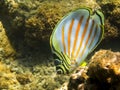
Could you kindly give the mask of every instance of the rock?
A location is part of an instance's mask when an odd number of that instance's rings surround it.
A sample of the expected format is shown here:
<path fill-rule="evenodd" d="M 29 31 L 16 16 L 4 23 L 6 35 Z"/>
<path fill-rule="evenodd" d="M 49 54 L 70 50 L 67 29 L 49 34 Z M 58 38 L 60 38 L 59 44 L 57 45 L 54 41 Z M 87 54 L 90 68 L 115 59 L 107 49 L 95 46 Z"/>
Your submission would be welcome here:
<path fill-rule="evenodd" d="M 98 1 L 92 0 L 73 0 L 75 1 L 69 0 L 62 0 L 42 1 L 26 0 L 28 1 L 12 0 L 3 0 L 1 1 L 0 2 L 0 6 L 1 10 L 0 11 L 1 15 L 0 17 L 2 21 L 6 24 L 10 27 L 8 31 L 8 33 L 12 33 L 11 35 L 22 36 L 27 43 L 29 45 L 33 47 L 35 46 L 39 46 L 41 41 L 49 42 L 49 38 L 55 26 L 63 16 L 64 16 L 68 13 L 78 8 L 83 7 L 87 7 L 85 6 L 92 8 L 92 9 L 101 8 L 101 12 L 102 10 L 105 16 L 105 37 L 103 38 L 107 39 L 120 36 L 120 30 L 119 32 L 120 24 L 120 10 L 119 6 L 120 6 L 119 0 L 109 0 L 111 1 L 105 0 Z"/>
<path fill-rule="evenodd" d="M 88 3 L 87 2 L 86 4 L 87 0 L 84 1 L 80 0 L 82 1 L 77 0 L 73 1 L 72 0 L 68 2 L 67 0 L 62 0 L 60 1 L 55 1 L 45 2 L 41 3 L 40 7 L 37 9 L 36 13 L 35 13 L 28 18 L 26 20 L 26 26 L 28 29 L 25 34 L 26 38 L 27 37 L 29 38 L 27 39 L 28 41 L 30 37 L 32 39 L 36 38 L 44 40 L 47 40 L 45 39 L 49 40 L 49 38 L 55 26 L 61 18 L 69 12 L 78 8 L 82 6 L 86 6 L 87 3 L 89 7 L 90 6 L 92 7 L 96 4 L 93 0 L 92 2 L 93 2 L 92 4 Z"/>
<path fill-rule="evenodd" d="M 106 39 L 111 38 L 119 37 L 120 35 L 120 29 L 119 31 L 120 25 L 120 7 L 119 9 L 120 5 L 120 1 L 118 0 L 109 0 L 111 1 L 107 0 L 100 0 L 102 1 L 97 1 L 97 2 L 100 6 L 105 16 L 105 37 Z"/>
<path fill-rule="evenodd" d="M 0 62 L 0 88 L 1 90 L 6 89 L 10 89 L 14 90 L 19 88 L 19 83 L 16 79 L 16 77 L 14 73 L 10 72 L 10 69 L 4 64 Z"/>
<path fill-rule="evenodd" d="M 63 76 L 58 76 L 56 75 L 53 63 L 53 59 L 49 60 L 49 58 L 51 55 L 49 52 L 49 47 L 47 47 L 50 35 L 53 30 L 55 26 L 63 16 L 72 11 L 78 8 L 86 6 L 91 8 L 93 9 L 101 7 L 102 10 L 105 15 L 105 37 L 103 37 L 107 40 L 110 38 L 118 37 L 120 36 L 119 32 L 120 22 L 119 0 L 64 0 L 51 0 L 53 1 L 47 0 L 1 0 L 0 3 L 0 57 L 0 61 L 1 61 L 5 64 L 7 64 L 3 67 L 10 67 L 10 71 L 8 68 L 8 71 L 1 69 L 0 73 L 2 72 L 1 76 L 0 77 L 0 89 L 25 90 L 38 90 L 36 89 L 43 90 L 53 90 L 58 88 L 63 89 L 65 88 L 59 88 L 62 84 L 68 80 L 69 75 Z M 101 79 L 103 79 L 104 83 L 100 81 L 99 76 L 99 71 L 94 71 L 96 67 L 91 67 L 93 65 L 89 65 L 89 67 L 94 68 L 92 69 L 78 69 L 78 71 L 73 75 L 71 75 L 70 82 L 68 85 L 69 86 L 68 88 L 74 90 L 79 89 L 77 90 L 86 89 L 93 90 L 97 89 L 97 90 L 101 89 L 104 85 L 108 87 L 105 87 L 105 89 L 109 87 L 110 89 L 114 89 L 114 88 L 119 90 L 119 84 L 120 86 L 119 79 L 119 74 L 118 69 L 113 69 L 113 68 L 118 66 L 116 65 L 112 68 L 110 69 L 114 70 L 113 74 L 112 71 L 108 69 L 109 70 L 103 70 L 103 72 L 105 71 L 109 71 L 104 75 L 103 73 Z M 42 42 L 43 41 L 48 42 L 42 45 L 41 47 Z M 114 76 L 110 76 L 110 78 L 106 78 L 109 74 Z M 63 86 L 67 89 L 66 82 Z M 102 67 L 101 66 L 96 69 L 102 69 Z M 116 73 L 118 73 L 117 78 L 116 80 Z M 41 48 L 40 49 L 35 47 L 37 46 Z M 31 73 L 30 76 L 27 72 Z M 108 43 L 105 44 L 109 45 Z M 106 53 L 103 54 L 106 55 Z M 96 77 L 91 77 L 94 76 Z"/>
<path fill-rule="evenodd" d="M 7 57 L 15 54 L 15 51 L 11 45 L 9 40 L 6 34 L 6 32 L 3 26 L 2 22 L 0 22 L 0 56 L 5 57 Z"/>
<path fill-rule="evenodd" d="M 91 59 L 89 64 L 88 65 L 88 69 L 79 69 L 79 71 L 71 76 L 68 86 L 69 88 L 69 90 L 119 90 L 120 86 L 119 87 L 120 81 L 120 68 L 119 70 L 120 64 L 120 52 L 113 52 L 109 50 L 101 50 L 97 52 L 96 52 L 94 56 Z"/>
<path fill-rule="evenodd" d="M 9 27 L 8 33 L 11 33 L 12 36 L 13 34 L 20 37 L 21 36 L 23 36 L 25 41 L 31 46 L 35 46 L 33 45 L 39 46 L 41 40 L 44 41 L 49 41 L 49 38 L 55 26 L 62 17 L 71 11 L 81 7 L 87 6 L 88 7 L 94 8 L 95 7 L 99 7 L 95 0 L 91 0 L 88 4 L 88 0 L 68 0 L 64 0 L 56 1 L 58 0 L 48 1 L 38 1 L 30 0 L 26 1 L 14 0 L 8 0 L 4 1 L 4 0 L 0 2 L 0 9 L 1 7 L 0 13 L 2 13 L 2 15 L 0 17 L 4 22 L 5 24 L 7 23 Z"/>
<path fill-rule="evenodd" d="M 100 50 L 100 51 L 95 53 L 95 54 L 92 58 L 90 63 L 89 64 L 88 69 L 88 73 L 87 71 L 90 81 L 92 81 L 92 83 L 97 84 L 98 84 L 98 87 L 105 89 L 103 90 L 108 90 L 114 87 L 115 85 L 120 83 L 120 68 L 119 70 L 120 64 L 120 52 L 114 52 L 107 50 Z M 120 88 L 119 86 L 115 89 L 117 90 L 117 88 Z"/>
<path fill-rule="evenodd" d="M 19 74 L 15 76 L 17 77 L 16 78 L 21 85 L 24 85 L 29 83 L 32 82 L 33 78 L 32 74 Z"/>
<path fill-rule="evenodd" d="M 77 69 L 75 73 L 71 75 L 68 86 L 68 90 L 84 90 L 84 81 L 89 77 L 86 75 L 87 67 L 81 67 Z"/>

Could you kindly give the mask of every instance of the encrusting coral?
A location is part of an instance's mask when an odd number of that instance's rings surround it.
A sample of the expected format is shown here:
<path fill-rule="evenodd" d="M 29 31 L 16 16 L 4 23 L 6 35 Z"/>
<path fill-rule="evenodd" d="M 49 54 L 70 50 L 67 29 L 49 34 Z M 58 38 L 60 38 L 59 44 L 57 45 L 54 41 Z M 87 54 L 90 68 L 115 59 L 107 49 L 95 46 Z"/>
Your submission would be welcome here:
<path fill-rule="evenodd" d="M 120 68 L 119 70 L 120 62 L 120 52 L 113 52 L 109 50 L 101 50 L 97 52 L 96 52 L 92 58 L 91 59 L 89 64 L 88 65 L 87 69 L 83 69 L 85 70 L 80 69 L 76 73 L 71 76 L 70 81 L 68 85 L 68 89 L 71 90 L 119 90 L 120 88 Z M 81 73 L 81 70 L 83 71 Z"/>

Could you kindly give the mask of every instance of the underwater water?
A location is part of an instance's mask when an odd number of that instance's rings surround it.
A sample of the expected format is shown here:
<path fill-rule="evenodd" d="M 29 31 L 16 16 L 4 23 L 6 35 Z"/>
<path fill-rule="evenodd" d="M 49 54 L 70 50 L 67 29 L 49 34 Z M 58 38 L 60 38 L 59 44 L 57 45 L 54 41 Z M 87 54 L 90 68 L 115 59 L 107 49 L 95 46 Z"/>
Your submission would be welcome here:
<path fill-rule="evenodd" d="M 98 48 L 110 50 L 115 51 L 115 52 L 120 51 L 120 39 L 118 38 L 114 38 L 116 39 L 111 39 L 102 43 L 101 44 Z"/>
<path fill-rule="evenodd" d="M 120 52 L 120 35 L 119 31 L 120 25 L 120 9 L 118 8 L 120 4 L 119 0 L 114 1 L 114 0 L 108 1 L 110 0 L 99 0 L 99 2 L 98 2 L 94 0 L 73 0 L 20 0 L 1 0 L 0 3 L 0 90 L 67 90 L 67 83 L 69 82 L 70 76 L 71 74 L 60 75 L 56 74 L 56 69 L 54 63 L 54 59 L 53 59 L 51 50 L 49 42 L 50 36 L 54 28 L 61 18 L 70 12 L 81 7 L 86 7 L 86 6 L 90 8 L 95 9 L 95 7 L 100 7 L 102 12 L 105 16 L 105 26 L 104 30 L 105 32 L 105 36 L 103 40 L 95 50 L 94 52 L 96 52 L 102 49 Z"/>

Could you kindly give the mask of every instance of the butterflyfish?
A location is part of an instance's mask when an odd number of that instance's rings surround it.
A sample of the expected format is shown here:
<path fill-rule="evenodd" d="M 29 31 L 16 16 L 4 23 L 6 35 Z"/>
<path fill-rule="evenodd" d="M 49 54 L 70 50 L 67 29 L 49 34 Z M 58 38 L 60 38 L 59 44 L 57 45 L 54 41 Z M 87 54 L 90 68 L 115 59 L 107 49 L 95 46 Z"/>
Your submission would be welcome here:
<path fill-rule="evenodd" d="M 56 70 L 58 74 L 64 74 L 69 73 L 76 67 L 77 67 L 82 64 L 87 57 L 98 45 L 101 41 L 103 37 L 104 33 L 104 17 L 103 13 L 99 10 L 96 10 L 92 11 L 91 9 L 87 8 L 81 8 L 76 10 L 75 10 L 71 12 L 62 18 L 55 27 L 50 37 L 50 42 L 51 50 L 53 54 L 55 61 Z"/>

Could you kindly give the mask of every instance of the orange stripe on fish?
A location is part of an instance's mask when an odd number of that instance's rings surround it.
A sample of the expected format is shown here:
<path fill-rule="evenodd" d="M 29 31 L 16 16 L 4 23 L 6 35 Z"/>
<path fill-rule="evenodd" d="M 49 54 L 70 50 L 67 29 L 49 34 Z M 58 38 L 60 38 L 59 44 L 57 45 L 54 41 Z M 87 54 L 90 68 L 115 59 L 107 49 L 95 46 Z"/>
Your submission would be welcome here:
<path fill-rule="evenodd" d="M 80 40 L 79 48 L 78 49 L 75 57 L 78 57 L 79 52 L 83 42 L 85 35 L 87 31 L 89 20 L 89 16 L 88 18 L 85 25 L 82 35 L 82 36 Z"/>
<path fill-rule="evenodd" d="M 90 40 L 90 37 L 93 31 L 94 24 L 94 20 L 92 20 L 92 25 L 90 29 L 90 32 L 85 43 L 85 45 L 82 51 L 82 53 L 80 53 L 80 57 L 82 57 L 82 55 L 83 55 L 86 48 L 89 40 Z"/>
<path fill-rule="evenodd" d="M 81 24 L 83 20 L 83 16 L 81 16 L 79 21 L 77 27 L 74 40 L 74 44 L 72 50 L 72 58 L 74 58 L 74 52 L 76 48 L 76 44 L 78 39 L 78 37 L 80 30 Z"/>
<path fill-rule="evenodd" d="M 69 27 L 68 36 L 68 55 L 70 55 L 70 48 L 71 44 L 70 46 L 71 41 L 70 43 L 71 39 L 71 35 L 72 29 L 74 23 L 74 19 L 72 19 L 72 20 Z"/>
<path fill-rule="evenodd" d="M 91 44 L 92 45 L 96 35 L 98 30 L 98 26 L 97 24 L 95 30 L 94 35 L 90 44 L 88 48 L 91 48 Z"/>

